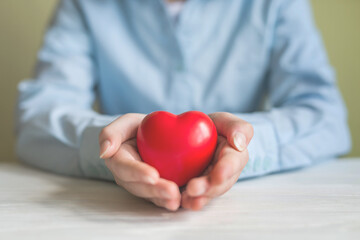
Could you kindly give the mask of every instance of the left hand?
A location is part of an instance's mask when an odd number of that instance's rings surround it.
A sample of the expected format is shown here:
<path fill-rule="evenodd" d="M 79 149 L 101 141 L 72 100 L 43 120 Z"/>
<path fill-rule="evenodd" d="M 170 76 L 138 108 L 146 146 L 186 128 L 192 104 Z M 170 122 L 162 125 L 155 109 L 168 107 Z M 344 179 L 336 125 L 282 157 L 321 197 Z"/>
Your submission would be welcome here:
<path fill-rule="evenodd" d="M 189 181 L 184 192 L 182 193 L 181 202 L 182 207 L 185 208 L 195 210 L 199 210 L 205 206 L 210 200 L 223 194 L 229 190 L 238 179 L 241 172 L 247 163 L 249 158 L 247 147 L 253 136 L 253 128 L 251 124 L 239 118 L 232 114 L 225 112 L 213 113 L 208 115 L 213 121 L 217 129 L 218 135 L 218 142 L 214 157 L 212 162 L 202 176 L 193 179 Z"/>

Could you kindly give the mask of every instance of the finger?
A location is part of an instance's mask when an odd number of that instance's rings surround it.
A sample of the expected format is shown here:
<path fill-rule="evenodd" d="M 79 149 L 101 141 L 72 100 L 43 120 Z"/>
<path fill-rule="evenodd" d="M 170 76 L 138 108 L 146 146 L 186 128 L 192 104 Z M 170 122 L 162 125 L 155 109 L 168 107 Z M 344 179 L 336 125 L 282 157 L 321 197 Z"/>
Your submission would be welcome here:
<path fill-rule="evenodd" d="M 159 179 L 159 174 L 157 170 L 151 166 L 143 162 L 128 158 L 114 158 L 110 159 L 105 159 L 105 163 L 107 167 L 111 170 L 112 174 L 122 182 L 141 182 L 149 184 L 156 184 Z"/>
<path fill-rule="evenodd" d="M 234 175 L 229 178 L 218 184 L 211 184 L 209 180 L 209 176 L 204 176 L 193 179 L 189 182 L 185 192 L 189 197 L 194 198 L 203 196 L 207 197 L 212 198 L 220 196 L 230 189 L 232 185 L 236 182 L 240 175 L 241 171 L 239 171 L 234 173 Z"/>
<path fill-rule="evenodd" d="M 173 200 L 180 199 L 181 196 L 178 188 L 176 184 L 167 180 L 163 179 L 159 179 L 159 181 L 154 185 L 142 183 L 132 182 L 118 182 L 118 184 L 125 188 L 127 190 L 131 193 L 139 197 L 146 198 L 151 198 L 166 199 Z"/>
<path fill-rule="evenodd" d="M 191 196 L 188 195 L 186 191 L 182 193 L 181 202 L 181 206 L 186 209 L 191 209 Z"/>
<path fill-rule="evenodd" d="M 209 173 L 210 185 L 208 189 L 204 195 L 210 198 L 212 198 L 220 196 L 226 192 L 235 184 L 239 177 L 243 169 L 247 163 L 249 157 L 248 155 L 248 151 L 246 150 L 242 152 L 238 152 L 229 146 L 225 146 L 222 152 L 220 153 L 218 162 L 215 165 L 212 171 Z"/>
<path fill-rule="evenodd" d="M 167 209 L 171 211 L 176 211 L 180 206 L 180 198 L 175 200 L 164 199 L 160 198 L 149 198 L 148 200 L 152 202 L 156 205 L 160 207 L 166 208 Z"/>
<path fill-rule="evenodd" d="M 234 158 L 232 154 L 228 154 L 217 164 L 215 165 L 213 170 L 207 175 L 195 178 L 189 181 L 187 185 L 186 190 L 187 194 L 192 197 L 206 196 L 211 197 L 216 197 L 221 195 L 228 190 L 227 187 L 228 186 L 227 182 L 236 183 L 233 180 L 235 175 L 236 181 L 239 176 L 245 164 L 239 161 L 240 157 L 238 155 L 238 159 Z M 231 148 L 232 151 L 236 151 L 235 150 Z M 244 162 L 246 162 L 246 156 L 245 158 Z M 222 164 L 224 166 L 218 166 Z"/>
<path fill-rule="evenodd" d="M 202 196 L 200 197 L 192 197 L 188 195 L 185 193 L 183 193 L 181 201 L 181 206 L 186 209 L 190 209 L 196 211 L 197 211 L 203 208 L 211 199 L 207 197 Z"/>
<path fill-rule="evenodd" d="M 116 159 L 127 158 L 142 162 L 141 158 L 137 149 L 136 143 L 136 139 L 134 138 L 132 138 L 132 139 L 125 142 L 121 145 L 119 150 L 118 151 L 112 158 Z"/>
<path fill-rule="evenodd" d="M 213 164 L 206 173 L 202 176 L 195 178 L 191 179 L 188 183 L 186 187 L 186 191 L 189 196 L 194 197 L 203 195 L 207 195 L 208 190 L 218 185 L 224 185 L 224 183 L 232 179 L 234 175 L 239 176 L 242 170 L 246 164 L 248 160 L 248 151 L 246 150 L 243 152 L 239 152 L 232 148 L 228 143 L 225 138 L 219 136 L 217 149 L 214 156 Z M 217 195 L 222 194 L 222 192 L 217 191 L 212 195 Z"/>
<path fill-rule="evenodd" d="M 209 175 L 212 171 L 218 160 L 223 148 L 228 144 L 225 138 L 219 135 L 218 140 L 217 147 L 213 158 L 211 163 L 210 164 L 204 172 L 202 176 L 191 179 L 188 183 L 186 187 L 186 192 L 192 197 L 194 197 L 202 195 L 209 189 L 210 185 L 210 179 Z"/>
<path fill-rule="evenodd" d="M 203 196 L 205 196 L 212 199 L 213 198 L 218 197 L 222 195 L 231 189 L 231 188 L 237 181 L 239 177 L 240 173 L 236 174 L 226 181 L 221 184 L 217 185 L 212 185 L 209 189 Z"/>
<path fill-rule="evenodd" d="M 236 174 L 240 174 L 243 169 L 247 163 L 249 157 L 248 150 L 242 151 L 244 152 L 239 152 L 235 150 L 227 143 L 220 151 L 218 157 L 217 155 L 218 160 L 209 174 L 210 182 L 211 185 L 217 185 L 221 184 L 229 179 Z"/>
<path fill-rule="evenodd" d="M 209 176 L 205 175 L 205 176 L 198 177 L 193 179 L 189 181 L 186 187 L 186 191 L 189 196 L 191 197 L 195 197 L 200 196 L 206 193 L 210 187 Z"/>
<path fill-rule="evenodd" d="M 188 192 L 186 191 L 182 193 L 182 197 L 181 206 L 185 208 L 194 210 L 198 210 L 205 206 L 210 200 L 216 197 L 220 196 L 226 192 L 231 189 L 231 188 L 237 180 L 239 176 L 238 175 L 234 175 L 233 177 L 220 185 L 217 185 L 211 186 L 205 194 L 200 196 L 190 196 Z"/>
<path fill-rule="evenodd" d="M 216 127 L 218 134 L 226 137 L 231 146 L 240 151 L 244 151 L 249 143 L 253 136 L 254 132 L 253 128 L 251 124 L 245 121 L 230 113 L 224 112 L 215 112 L 217 113 L 208 114 L 213 121 Z"/>
<path fill-rule="evenodd" d="M 122 116 L 117 119 L 102 129 L 101 133 L 99 134 L 100 154 L 100 158 L 106 159 L 112 157 L 116 152 L 119 148 L 121 144 L 127 140 L 136 136 L 137 130 L 141 122 L 145 115 L 143 114 L 130 113 Z"/>
<path fill-rule="evenodd" d="M 116 182 L 117 182 L 117 184 L 121 186 L 129 192 L 134 195 L 138 197 L 145 198 L 158 198 L 156 197 L 163 198 L 164 196 L 164 194 L 163 194 L 161 189 L 156 187 L 155 186 L 155 185 L 148 184 L 136 182 L 122 182 L 122 181 L 118 179 Z"/>
<path fill-rule="evenodd" d="M 192 197 L 196 197 L 205 196 L 210 198 L 214 198 L 222 195 L 226 192 L 235 184 L 239 177 L 243 169 L 246 164 L 248 158 L 247 151 L 240 153 L 231 148 L 231 150 L 244 156 L 239 156 L 238 155 L 238 160 L 231 155 L 233 154 L 227 154 L 224 158 L 220 159 L 218 164 L 215 165 L 209 176 L 205 176 L 194 179 L 190 181 L 188 186 L 189 190 L 187 193 Z M 196 191 L 196 189 L 199 189 L 205 184 L 200 182 L 205 182 L 208 184 L 205 192 Z M 231 161 L 235 161 L 235 165 L 234 163 L 233 166 L 229 167 L 231 165 Z M 222 162 L 225 166 L 220 166 Z"/>

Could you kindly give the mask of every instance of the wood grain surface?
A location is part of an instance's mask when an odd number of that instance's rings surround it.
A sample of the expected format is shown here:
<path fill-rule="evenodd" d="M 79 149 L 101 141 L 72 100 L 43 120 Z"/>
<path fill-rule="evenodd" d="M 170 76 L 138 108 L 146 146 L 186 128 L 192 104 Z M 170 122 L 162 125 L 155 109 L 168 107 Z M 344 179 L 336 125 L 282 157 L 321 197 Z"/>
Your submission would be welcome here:
<path fill-rule="evenodd" d="M 132 239 L 182 239 L 332 239 L 360 239 L 360 159 L 343 159 L 324 163 L 309 168 L 242 181 L 237 183 L 228 193 L 213 201 L 201 211 L 193 212 L 182 209 L 176 212 L 169 212 L 131 195 L 121 188 L 112 183 L 93 180 L 78 179 L 55 175 L 14 163 L 0 163 L 0 239 Z"/>

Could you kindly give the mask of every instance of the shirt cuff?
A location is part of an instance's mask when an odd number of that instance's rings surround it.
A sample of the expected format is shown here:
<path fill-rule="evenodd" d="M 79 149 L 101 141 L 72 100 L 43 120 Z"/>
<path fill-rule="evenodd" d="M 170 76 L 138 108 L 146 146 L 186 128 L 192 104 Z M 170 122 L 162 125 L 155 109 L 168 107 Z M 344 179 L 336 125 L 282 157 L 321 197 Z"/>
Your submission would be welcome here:
<path fill-rule="evenodd" d="M 254 131 L 254 135 L 248 146 L 249 159 L 247 164 L 240 175 L 239 179 L 244 179 L 263 175 L 280 170 L 279 151 L 279 146 L 276 132 L 274 127 L 272 123 L 268 120 L 264 114 L 258 113 L 252 113 L 248 114 L 234 114 L 244 120 L 252 124 Z"/>
<path fill-rule="evenodd" d="M 118 117 L 105 116 L 95 120 L 92 124 L 85 129 L 83 133 L 82 138 L 80 149 L 80 167 L 84 176 L 91 178 L 113 181 L 115 180 L 112 174 L 105 164 L 105 161 L 99 157 L 100 153 L 100 148 L 98 140 L 99 139 L 99 135 L 103 127 L 104 127 L 110 123 Z"/>

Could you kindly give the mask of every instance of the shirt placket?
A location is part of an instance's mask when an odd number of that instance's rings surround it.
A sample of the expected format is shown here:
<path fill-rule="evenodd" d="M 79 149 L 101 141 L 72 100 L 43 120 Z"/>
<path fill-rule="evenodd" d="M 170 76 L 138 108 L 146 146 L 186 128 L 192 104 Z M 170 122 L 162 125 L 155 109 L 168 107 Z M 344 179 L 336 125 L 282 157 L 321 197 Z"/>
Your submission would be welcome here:
<path fill-rule="evenodd" d="M 163 12 L 164 22 L 169 34 L 169 52 L 171 55 L 171 67 L 169 77 L 169 81 L 172 81 L 169 94 L 173 102 L 171 104 L 175 113 L 179 113 L 190 110 L 195 108 L 193 100 L 196 89 L 192 80 L 189 65 L 191 61 L 190 57 L 192 49 L 192 41 L 195 34 L 197 17 L 196 14 L 196 0 L 193 0 L 185 3 L 176 25 L 171 20 L 167 14 L 164 3 L 160 1 L 161 7 Z"/>

